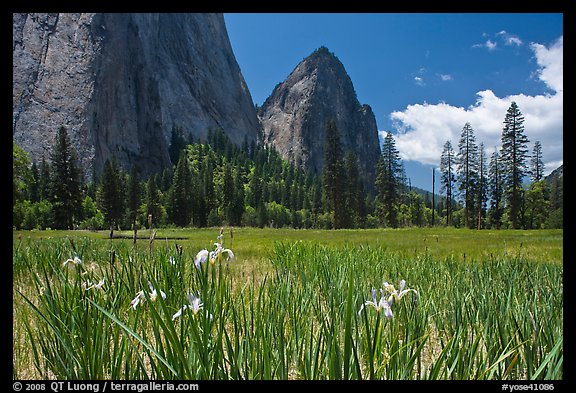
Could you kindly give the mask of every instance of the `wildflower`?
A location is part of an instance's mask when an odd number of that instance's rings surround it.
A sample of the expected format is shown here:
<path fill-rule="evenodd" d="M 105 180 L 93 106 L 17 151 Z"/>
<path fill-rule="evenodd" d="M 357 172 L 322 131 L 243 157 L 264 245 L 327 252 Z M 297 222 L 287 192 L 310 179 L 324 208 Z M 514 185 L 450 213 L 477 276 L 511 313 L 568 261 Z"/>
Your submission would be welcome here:
<path fill-rule="evenodd" d="M 72 260 L 72 256 L 63 263 L 63 266 L 65 266 L 70 262 L 75 263 L 73 264 L 78 265 L 82 264 L 82 260 L 79 258 L 77 254 L 76 253 L 74 257 Z"/>
<path fill-rule="evenodd" d="M 359 314 L 363 310 L 365 306 L 370 306 L 376 309 L 377 312 L 384 311 L 384 315 L 388 318 L 392 318 L 393 316 L 389 301 L 386 300 L 384 294 L 384 290 L 380 288 L 381 296 L 379 301 L 377 300 L 376 295 L 376 289 L 372 287 L 372 295 L 373 301 L 367 301 L 360 307 Z"/>
<path fill-rule="evenodd" d="M 82 287 L 87 291 L 91 289 L 95 289 L 99 290 L 104 284 L 105 278 L 102 278 L 97 284 L 91 283 L 89 279 L 87 282 L 82 282 Z"/>
<path fill-rule="evenodd" d="M 201 263 L 205 263 L 208 259 L 209 254 L 208 250 L 204 249 L 200 251 L 196 255 L 194 263 L 196 267 L 196 268 L 200 269 L 200 267 Z"/>
<path fill-rule="evenodd" d="M 192 311 L 193 315 L 196 315 L 201 308 L 203 308 L 203 303 L 201 303 L 200 295 L 196 296 L 188 290 L 187 296 L 189 304 L 184 306 L 177 312 L 173 315 L 172 320 L 176 320 L 175 319 L 180 317 L 185 309 L 189 309 Z"/>
<path fill-rule="evenodd" d="M 406 282 L 403 278 L 400 282 L 399 291 L 396 290 L 394 286 L 385 281 L 383 285 L 385 290 L 390 293 L 388 301 L 391 304 L 394 299 L 398 303 L 404 296 L 410 292 L 414 292 L 418 297 L 418 294 L 416 290 L 408 288 L 404 289 Z"/>
<path fill-rule="evenodd" d="M 150 282 L 148 282 L 150 289 L 150 299 L 153 301 L 155 301 L 157 297 L 157 292 L 154 288 Z M 161 289 L 160 292 L 162 299 L 166 299 L 166 295 Z"/>
<path fill-rule="evenodd" d="M 95 289 L 99 289 L 104 285 L 105 277 L 104 277 L 97 283 L 99 284 L 94 284 L 93 287 Z"/>
<path fill-rule="evenodd" d="M 142 290 L 138 292 L 136 297 L 131 301 L 131 305 L 135 311 L 136 308 L 140 303 L 145 301 L 145 296 L 143 291 Z"/>
<path fill-rule="evenodd" d="M 223 243 L 219 242 L 213 244 L 217 247 L 216 248 L 215 250 L 210 252 L 209 255 L 210 261 L 212 264 L 218 261 L 222 258 L 222 254 L 226 254 L 227 256 L 227 260 L 229 261 L 233 261 L 234 259 L 234 255 L 232 251 L 233 250 L 223 248 L 222 244 Z"/>

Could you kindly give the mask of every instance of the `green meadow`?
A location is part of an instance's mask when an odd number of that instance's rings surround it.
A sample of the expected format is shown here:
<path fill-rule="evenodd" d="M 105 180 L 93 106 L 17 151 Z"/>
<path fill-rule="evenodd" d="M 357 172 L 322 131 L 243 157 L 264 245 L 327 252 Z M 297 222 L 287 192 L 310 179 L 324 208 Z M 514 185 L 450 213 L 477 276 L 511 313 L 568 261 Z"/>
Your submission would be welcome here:
<path fill-rule="evenodd" d="M 107 231 L 13 231 L 13 377 L 20 379 L 370 379 L 563 379 L 563 230 L 514 231 L 480 231 L 444 228 L 422 228 L 358 230 L 308 230 L 233 228 L 213 229 L 163 229 L 138 231 L 135 243 L 130 231 L 113 233 L 119 237 L 109 240 Z"/>

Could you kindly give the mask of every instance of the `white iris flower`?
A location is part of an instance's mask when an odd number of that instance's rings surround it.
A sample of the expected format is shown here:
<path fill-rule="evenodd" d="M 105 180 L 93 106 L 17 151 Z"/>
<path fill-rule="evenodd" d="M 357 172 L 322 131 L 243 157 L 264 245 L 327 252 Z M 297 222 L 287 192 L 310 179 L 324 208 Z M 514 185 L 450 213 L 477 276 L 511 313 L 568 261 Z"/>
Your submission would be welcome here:
<path fill-rule="evenodd" d="M 406 284 L 406 280 L 402 279 L 399 286 L 399 291 L 391 284 L 384 282 L 383 286 L 386 291 L 390 294 L 388 301 L 390 304 L 394 301 L 399 302 L 404 296 L 410 292 L 415 293 L 417 297 L 418 295 L 416 290 L 408 288 L 404 289 Z"/>
<path fill-rule="evenodd" d="M 380 289 L 381 296 L 379 300 L 377 300 L 376 289 L 372 287 L 372 301 L 367 301 L 360 307 L 359 314 L 363 310 L 365 306 L 370 306 L 376 309 L 377 312 L 383 311 L 385 316 L 392 319 L 393 315 L 391 308 L 391 304 L 385 299 L 384 290 Z"/>
<path fill-rule="evenodd" d="M 131 305 L 135 311 L 136 308 L 140 303 L 145 301 L 145 296 L 143 291 L 142 290 L 138 292 L 135 298 L 131 301 Z"/>
<path fill-rule="evenodd" d="M 76 253 L 74 257 L 72 260 L 72 256 L 63 263 L 63 266 L 65 266 L 70 262 L 71 262 L 76 265 L 78 265 L 82 264 L 82 260 L 79 258 L 77 254 Z"/>
<path fill-rule="evenodd" d="M 205 263 L 208 260 L 209 254 L 208 250 L 204 249 L 200 251 L 196 255 L 194 263 L 196 267 L 196 268 L 200 269 L 201 265 L 201 263 Z"/>
<path fill-rule="evenodd" d="M 184 310 L 188 309 L 192 311 L 193 315 L 196 315 L 199 311 L 199 310 L 203 308 L 203 304 L 198 293 L 198 297 L 192 293 L 188 290 L 187 296 L 189 305 L 185 305 L 177 312 L 173 315 L 172 320 L 179 318 Z"/>
<path fill-rule="evenodd" d="M 105 277 L 104 277 L 96 284 L 90 282 L 92 281 L 88 280 L 87 282 L 82 282 L 82 287 L 87 291 L 91 289 L 95 289 L 99 290 L 103 286 L 105 281 Z"/>
<path fill-rule="evenodd" d="M 150 291 L 149 297 L 150 295 L 150 300 L 155 301 L 157 297 L 157 293 L 156 288 L 155 290 L 153 286 L 149 281 L 148 283 L 149 287 L 151 292 Z M 166 295 L 161 289 L 160 292 L 162 299 L 166 300 Z"/>

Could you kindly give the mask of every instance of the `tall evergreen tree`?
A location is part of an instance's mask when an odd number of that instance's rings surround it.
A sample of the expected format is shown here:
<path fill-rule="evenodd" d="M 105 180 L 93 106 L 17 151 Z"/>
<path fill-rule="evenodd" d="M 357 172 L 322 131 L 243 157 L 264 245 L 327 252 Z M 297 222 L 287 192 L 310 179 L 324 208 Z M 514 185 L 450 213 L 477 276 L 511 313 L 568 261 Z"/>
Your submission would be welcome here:
<path fill-rule="evenodd" d="M 345 228 L 347 219 L 345 192 L 345 173 L 340 132 L 334 120 L 329 120 L 326 125 L 325 132 L 325 140 L 326 138 L 325 148 L 323 174 L 324 186 L 328 202 L 331 208 L 334 212 L 334 229 Z"/>
<path fill-rule="evenodd" d="M 231 226 L 234 219 L 234 208 L 235 188 L 234 179 L 232 171 L 231 164 L 227 163 L 222 164 L 224 167 L 222 191 L 222 208 L 225 214 L 226 220 Z"/>
<path fill-rule="evenodd" d="M 505 117 L 501 140 L 501 156 L 503 172 L 504 189 L 506 198 L 509 219 L 514 229 L 519 229 L 522 225 L 522 220 L 521 213 L 523 201 L 523 189 L 522 184 L 524 176 L 528 174 L 527 162 L 528 151 L 527 144 L 529 141 L 524 132 L 524 118 L 516 102 L 512 102 L 507 112 Z"/>
<path fill-rule="evenodd" d="M 532 182 L 537 182 L 543 179 L 544 166 L 542 158 L 542 147 L 540 141 L 535 141 L 531 158 L 531 167 L 530 174 Z"/>
<path fill-rule="evenodd" d="M 47 162 L 43 156 L 41 163 L 40 163 L 38 184 L 39 190 L 38 189 L 39 195 L 39 200 L 49 200 L 51 191 L 50 188 L 51 183 L 50 174 L 50 168 Z"/>
<path fill-rule="evenodd" d="M 184 130 L 179 126 L 173 125 L 171 136 L 170 147 L 169 145 L 168 151 L 170 159 L 173 165 L 176 165 L 179 159 L 181 151 L 185 148 L 186 142 L 186 138 L 184 134 Z"/>
<path fill-rule="evenodd" d="M 50 155 L 51 181 L 50 188 L 51 202 L 53 202 L 54 222 L 54 228 L 59 229 L 73 229 L 74 219 L 80 213 L 83 196 L 82 191 L 81 170 L 77 163 L 77 155 L 72 147 L 66 128 L 62 126 L 58 131 L 55 143 Z"/>
<path fill-rule="evenodd" d="M 98 207 L 103 213 L 107 223 L 113 227 L 119 224 L 124 214 L 125 200 L 125 195 L 123 174 L 120 169 L 115 158 L 106 160 L 100 179 L 99 186 L 97 193 L 97 201 Z"/>
<path fill-rule="evenodd" d="M 479 231 L 482 227 L 486 210 L 487 196 L 487 161 L 483 143 L 480 143 L 478 151 L 478 169 L 476 189 L 476 199 L 475 204 L 476 212 L 477 228 Z"/>
<path fill-rule="evenodd" d="M 249 189 L 250 191 L 248 199 L 248 204 L 254 208 L 257 209 L 260 204 L 264 202 L 262 195 L 263 188 L 262 183 L 262 170 L 261 166 L 256 164 L 250 178 L 249 185 Z"/>
<path fill-rule="evenodd" d="M 28 197 L 31 202 L 37 202 L 40 200 L 39 185 L 40 176 L 38 166 L 34 160 L 30 168 L 30 182 L 28 188 Z"/>
<path fill-rule="evenodd" d="M 192 180 L 190 172 L 186 150 L 183 150 L 180 155 L 174 174 L 171 188 L 169 192 L 169 200 L 168 209 L 169 219 L 177 226 L 184 227 L 190 224 L 192 216 L 191 202 L 192 194 Z"/>
<path fill-rule="evenodd" d="M 449 140 L 445 142 L 440 161 L 441 183 L 440 192 L 445 192 L 446 198 L 446 225 L 449 225 L 452 217 L 453 191 L 453 186 L 455 182 L 455 173 L 456 157 L 450 141 Z"/>
<path fill-rule="evenodd" d="M 217 208 L 216 194 L 215 190 L 214 179 L 214 165 L 213 155 L 210 149 L 204 158 L 204 179 L 203 184 L 204 190 L 203 190 L 205 205 L 206 223 L 211 212 Z"/>
<path fill-rule="evenodd" d="M 148 217 L 152 218 L 151 225 L 158 225 L 162 219 L 163 215 L 162 200 L 162 196 L 157 184 L 156 180 L 156 176 L 151 176 L 146 183 L 146 192 L 145 203 L 147 219 Z M 148 222 L 148 219 L 145 221 Z"/>
<path fill-rule="evenodd" d="M 503 197 L 503 175 L 500 155 L 496 149 L 492 155 L 489 162 L 488 183 L 488 190 L 490 202 L 490 209 L 489 220 L 492 227 L 499 229 L 502 223 L 501 221 L 503 213 L 503 208 L 504 204 Z"/>
<path fill-rule="evenodd" d="M 388 132 L 383 142 L 381 155 L 377 164 L 375 185 L 382 211 L 381 213 L 389 226 L 394 228 L 398 227 L 398 209 L 404 192 L 405 182 L 405 175 L 403 165 L 392 134 Z"/>
<path fill-rule="evenodd" d="M 244 213 L 245 202 L 244 183 L 244 179 L 240 168 L 236 168 L 234 172 L 234 194 L 230 209 L 230 225 L 238 226 L 242 224 L 242 217 Z"/>
<path fill-rule="evenodd" d="M 473 222 L 472 218 L 474 210 L 474 200 L 478 169 L 477 165 L 478 153 L 478 148 L 475 141 L 474 131 L 469 123 L 465 123 L 461 133 L 461 137 L 458 146 L 459 150 L 457 154 L 457 179 L 458 187 L 464 202 L 464 219 L 466 228 L 470 228 Z"/>
<path fill-rule="evenodd" d="M 346 191 L 347 205 L 352 226 L 364 227 L 367 214 L 365 203 L 365 195 L 363 183 L 360 176 L 357 157 L 354 152 L 350 151 L 346 155 L 345 163 L 346 177 L 347 182 L 346 187 Z"/>
<path fill-rule="evenodd" d="M 139 206 L 141 201 L 141 187 L 140 182 L 138 176 L 138 170 L 137 166 L 133 166 L 129 175 L 127 185 L 127 218 L 130 223 L 134 226 L 136 225 L 136 219 L 138 211 Z"/>

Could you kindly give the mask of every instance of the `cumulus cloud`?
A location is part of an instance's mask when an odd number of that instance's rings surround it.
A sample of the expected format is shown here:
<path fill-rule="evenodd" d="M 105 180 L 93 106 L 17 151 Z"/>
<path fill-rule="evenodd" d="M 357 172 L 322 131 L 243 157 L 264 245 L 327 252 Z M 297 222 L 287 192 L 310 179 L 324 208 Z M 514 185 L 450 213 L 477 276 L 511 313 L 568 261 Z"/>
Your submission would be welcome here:
<path fill-rule="evenodd" d="M 414 78 L 415 83 L 420 86 L 424 86 L 425 84 L 425 83 L 422 77 L 416 76 Z"/>
<path fill-rule="evenodd" d="M 561 93 L 563 92 L 563 36 L 562 36 L 548 48 L 541 44 L 535 43 L 531 43 L 530 47 L 534 51 L 538 66 L 540 67 L 538 71 L 539 79 L 545 83 L 551 90 Z"/>
<path fill-rule="evenodd" d="M 563 36 L 549 46 L 534 43 L 530 45 L 539 67 L 537 73 L 539 78 L 554 94 L 531 95 L 519 94 L 502 97 L 496 96 L 492 90 L 488 89 L 477 92 L 475 103 L 467 108 L 453 106 L 447 103 L 430 104 L 426 103 L 408 105 L 405 110 L 393 112 L 390 116 L 393 123 L 396 145 L 403 159 L 438 166 L 444 143 L 449 140 L 456 146 L 465 123 L 469 122 L 474 130 L 478 144 L 483 141 L 488 157 L 495 148 L 499 148 L 504 117 L 512 101 L 517 103 L 525 119 L 525 133 L 530 141 L 529 146 L 530 152 L 535 141 L 539 140 L 542 144 L 544 161 L 547 174 L 563 162 Z M 387 131 L 380 131 L 383 137 Z"/>
<path fill-rule="evenodd" d="M 449 81 L 453 80 L 453 77 L 451 75 L 447 74 L 439 74 L 440 79 L 443 81 Z"/>

